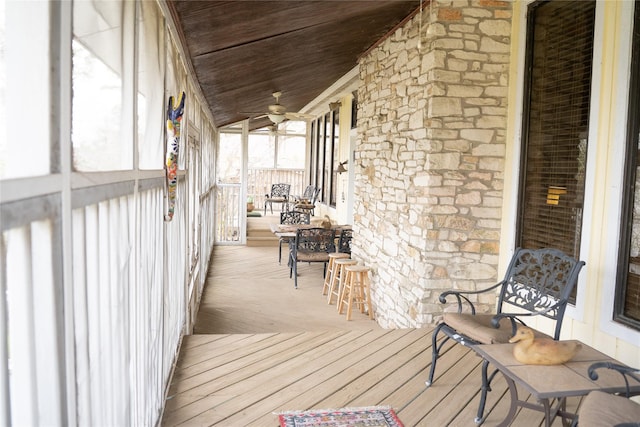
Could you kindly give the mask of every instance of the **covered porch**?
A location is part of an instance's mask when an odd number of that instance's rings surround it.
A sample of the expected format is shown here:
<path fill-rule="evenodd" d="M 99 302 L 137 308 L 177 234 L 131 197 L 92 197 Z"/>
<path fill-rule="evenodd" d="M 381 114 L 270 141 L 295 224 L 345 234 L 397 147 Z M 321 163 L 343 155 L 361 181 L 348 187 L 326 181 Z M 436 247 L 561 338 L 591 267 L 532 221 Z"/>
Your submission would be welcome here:
<path fill-rule="evenodd" d="M 424 384 L 431 359 L 431 328 L 385 330 L 359 312 L 348 323 L 322 295 L 322 265 L 300 265 L 299 290 L 294 290 L 287 266 L 278 264 L 276 247 L 216 246 L 214 252 L 193 334 L 184 337 L 166 401 L 162 425 L 276 426 L 278 422 L 274 413 L 280 411 L 380 405 L 392 406 L 405 426 L 473 426 L 479 398 L 481 358 L 462 346 L 451 347 L 439 362 L 436 382 L 428 390 Z M 507 413 L 510 401 L 506 383 L 499 374 L 488 397 L 486 426 L 497 426 Z M 543 425 L 542 413 L 522 409 L 512 425 L 527 426 Z M 570 412 L 579 404 L 578 399 L 568 399 Z M 561 425 L 560 419 L 552 425 Z"/>

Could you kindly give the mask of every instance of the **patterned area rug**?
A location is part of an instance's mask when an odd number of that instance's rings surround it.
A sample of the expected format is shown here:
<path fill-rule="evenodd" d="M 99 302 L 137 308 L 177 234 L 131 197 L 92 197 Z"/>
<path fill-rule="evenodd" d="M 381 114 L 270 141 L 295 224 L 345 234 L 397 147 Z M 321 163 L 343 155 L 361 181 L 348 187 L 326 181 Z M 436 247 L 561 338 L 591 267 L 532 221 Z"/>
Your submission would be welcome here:
<path fill-rule="evenodd" d="M 280 427 L 403 427 L 402 421 L 400 421 L 392 408 L 383 406 L 377 406 L 375 407 L 358 407 L 322 410 L 292 411 L 279 413 Z"/>

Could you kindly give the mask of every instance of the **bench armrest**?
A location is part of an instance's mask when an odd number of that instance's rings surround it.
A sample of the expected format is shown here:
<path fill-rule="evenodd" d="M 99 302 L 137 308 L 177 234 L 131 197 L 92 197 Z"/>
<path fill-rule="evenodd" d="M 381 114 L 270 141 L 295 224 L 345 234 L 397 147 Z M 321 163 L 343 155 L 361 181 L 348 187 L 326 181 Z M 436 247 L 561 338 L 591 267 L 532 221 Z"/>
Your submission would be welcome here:
<path fill-rule="evenodd" d="M 589 366 L 588 370 L 588 374 L 591 379 L 595 381 L 598 379 L 598 375 L 595 369 L 604 368 L 611 369 L 616 371 L 620 373 L 623 377 L 626 385 L 626 398 L 630 397 L 631 395 L 628 377 L 631 377 L 640 383 L 640 370 L 623 365 L 615 363 L 609 362 L 596 362 Z"/>
<path fill-rule="evenodd" d="M 543 310 L 539 310 L 526 312 L 511 313 L 505 312 L 497 313 L 493 318 L 491 322 L 493 327 L 498 328 L 499 324 L 502 319 L 507 318 L 510 320 L 512 327 L 512 334 L 515 335 L 517 329 L 517 325 L 519 324 L 527 326 L 525 322 L 520 318 L 525 317 L 531 317 L 541 315 L 545 315 L 548 313 L 553 312 L 561 307 L 562 303 L 557 303 Z"/>
<path fill-rule="evenodd" d="M 490 287 L 485 289 L 474 291 L 462 291 L 452 290 L 446 291 L 440 294 L 439 299 L 440 303 L 446 304 L 447 300 L 447 297 L 451 296 L 455 298 L 458 305 L 457 310 L 458 313 L 461 313 L 465 302 L 470 306 L 472 314 L 476 314 L 475 306 L 468 297 L 469 295 L 480 294 L 494 290 L 499 287 L 503 285 L 504 282 L 500 282 Z"/>

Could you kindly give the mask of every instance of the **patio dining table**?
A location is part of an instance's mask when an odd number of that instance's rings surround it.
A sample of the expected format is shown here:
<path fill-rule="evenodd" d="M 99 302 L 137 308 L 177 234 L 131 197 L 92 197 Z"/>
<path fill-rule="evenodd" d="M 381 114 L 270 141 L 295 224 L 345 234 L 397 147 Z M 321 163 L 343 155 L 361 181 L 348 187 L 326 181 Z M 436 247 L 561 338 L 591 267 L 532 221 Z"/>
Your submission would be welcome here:
<path fill-rule="evenodd" d="M 298 229 L 305 228 L 321 228 L 321 225 L 309 224 L 270 224 L 270 229 L 276 236 L 281 237 L 295 237 Z M 352 226 L 348 224 L 344 225 L 333 225 L 332 227 L 336 232 L 336 234 L 338 237 L 341 231 L 347 229 L 351 229 Z"/>
<path fill-rule="evenodd" d="M 473 347 L 480 356 L 495 366 L 504 376 L 508 385 L 511 398 L 511 406 L 504 420 L 499 426 L 508 426 L 515 417 L 518 406 L 544 412 L 545 416 L 545 426 L 550 426 L 556 417 L 560 416 L 563 420 L 572 420 L 576 415 L 566 411 L 566 398 L 573 396 L 583 396 L 594 390 L 598 390 L 610 393 L 624 393 L 626 389 L 624 378 L 617 372 L 605 370 L 598 371 L 599 377 L 596 381 L 590 379 L 588 375 L 588 369 L 594 362 L 603 362 L 622 363 L 581 342 L 582 347 L 570 361 L 559 365 L 528 365 L 518 362 L 513 355 L 513 348 L 515 344 L 499 344 L 477 345 Z M 521 400 L 518 396 L 517 386 L 521 386 L 537 400 L 537 404 L 529 401 Z M 630 378 L 630 392 L 635 393 L 640 392 L 640 383 Z M 551 405 L 555 399 L 555 406 Z"/>

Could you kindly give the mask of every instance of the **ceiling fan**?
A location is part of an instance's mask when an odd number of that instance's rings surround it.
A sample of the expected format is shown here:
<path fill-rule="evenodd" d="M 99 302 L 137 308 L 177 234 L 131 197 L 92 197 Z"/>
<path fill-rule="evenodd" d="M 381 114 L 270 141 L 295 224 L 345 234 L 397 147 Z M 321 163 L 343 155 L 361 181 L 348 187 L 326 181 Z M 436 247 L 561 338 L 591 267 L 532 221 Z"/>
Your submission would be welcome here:
<path fill-rule="evenodd" d="M 259 115 L 251 118 L 256 119 L 268 118 L 276 126 L 286 120 L 308 120 L 314 118 L 313 116 L 306 114 L 300 113 L 288 112 L 285 106 L 279 103 L 279 99 L 282 95 L 283 92 L 277 91 L 272 93 L 272 95 L 275 99 L 275 103 L 268 106 L 268 112 L 264 113 L 258 113 Z M 247 114 L 255 114 L 253 113 L 244 113 Z"/>

